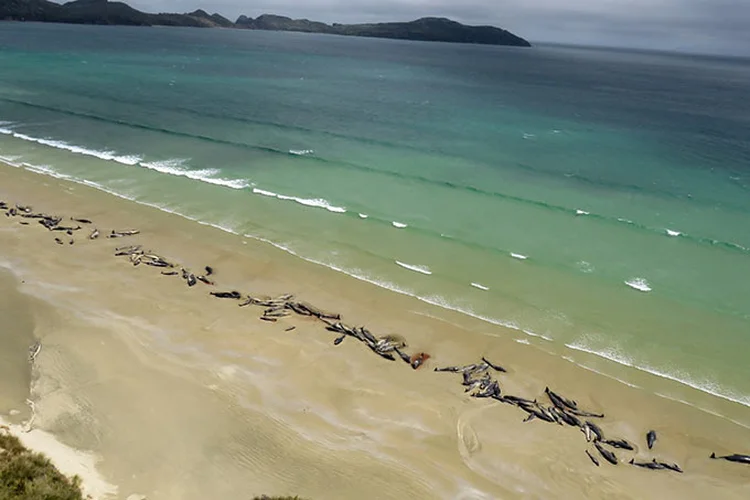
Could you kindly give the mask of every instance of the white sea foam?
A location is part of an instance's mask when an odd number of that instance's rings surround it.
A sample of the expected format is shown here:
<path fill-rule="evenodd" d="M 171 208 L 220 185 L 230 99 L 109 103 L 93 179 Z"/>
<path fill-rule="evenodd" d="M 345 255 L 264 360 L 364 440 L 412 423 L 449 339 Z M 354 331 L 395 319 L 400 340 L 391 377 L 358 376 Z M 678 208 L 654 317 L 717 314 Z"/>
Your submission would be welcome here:
<path fill-rule="evenodd" d="M 346 208 L 335 206 L 326 200 L 321 198 L 311 199 L 285 195 L 258 188 L 253 188 L 253 193 L 265 196 L 272 197 L 285 201 L 292 201 L 309 207 L 322 208 L 335 213 L 346 213 Z"/>
<path fill-rule="evenodd" d="M 234 189 L 243 189 L 249 187 L 249 181 L 244 179 L 228 179 L 217 177 L 220 172 L 218 169 L 208 169 L 192 170 L 184 166 L 188 160 L 176 158 L 162 161 L 146 162 L 137 163 L 142 167 L 165 174 L 184 177 L 199 181 L 231 188 Z"/>
<path fill-rule="evenodd" d="M 565 344 L 568 348 L 597 356 L 619 364 L 645 372 L 692 388 L 711 395 L 746 406 L 750 407 L 750 396 L 733 394 L 723 388 L 716 382 L 705 379 L 701 381 L 696 381 L 689 374 L 681 373 L 675 370 L 668 371 L 660 368 L 656 368 L 646 365 L 638 364 L 632 357 L 624 355 L 620 350 L 612 348 L 606 349 L 594 349 L 582 343 L 573 343 L 569 344 Z"/>
<path fill-rule="evenodd" d="M 21 166 L 19 165 L 21 164 L 15 163 L 23 157 L 19 156 L 0 156 L 0 161 L 7 164 L 17 167 Z"/>
<path fill-rule="evenodd" d="M 359 213 L 358 216 L 362 219 L 367 219 L 369 216 L 367 214 Z"/>
<path fill-rule="evenodd" d="M 518 344 L 530 345 L 530 343 L 528 339 L 525 339 L 521 338 L 519 339 L 514 339 L 515 342 L 520 343 Z"/>
<path fill-rule="evenodd" d="M 529 259 L 527 258 L 529 257 L 521 254 L 520 254 L 511 252 L 510 256 L 516 259 L 523 260 Z"/>
<path fill-rule="evenodd" d="M 392 224 L 394 227 L 399 228 L 405 228 L 409 226 L 407 224 L 395 221 L 393 221 Z"/>
<path fill-rule="evenodd" d="M 672 237 L 676 237 L 682 235 L 682 233 L 681 232 L 669 229 L 666 229 L 666 232 L 668 236 Z"/>
<path fill-rule="evenodd" d="M 282 195 L 278 194 L 276 197 L 281 200 L 285 200 L 294 201 L 300 204 L 307 206 L 319 208 L 323 208 L 331 212 L 338 213 L 345 213 L 346 209 L 342 207 L 335 206 L 331 204 L 326 200 L 321 198 L 311 199 L 301 198 L 299 197 Z"/>
<path fill-rule="evenodd" d="M 264 190 L 257 188 L 253 188 L 253 193 L 262 195 L 264 196 L 275 197 L 278 195 L 275 193 L 270 191 Z"/>
<path fill-rule="evenodd" d="M 395 263 L 400 266 L 406 269 L 427 275 L 433 274 L 427 266 L 413 265 L 408 264 L 401 262 L 397 260 Z"/>
<path fill-rule="evenodd" d="M 649 284 L 647 280 L 643 278 L 632 278 L 624 282 L 626 285 L 636 290 L 643 292 L 650 292 L 652 289 Z"/>
<path fill-rule="evenodd" d="M 136 165 L 142 158 L 132 155 L 118 155 L 116 152 L 108 150 L 101 150 L 91 149 L 61 141 L 49 139 L 39 138 L 16 132 L 11 131 L 11 135 L 15 138 L 71 152 L 71 153 L 94 157 L 107 161 L 116 161 L 123 164 Z"/>
<path fill-rule="evenodd" d="M 134 155 L 126 155 L 122 156 L 114 156 L 112 159 L 117 162 L 125 165 L 132 166 L 137 165 L 142 159 L 141 157 Z"/>
<path fill-rule="evenodd" d="M 634 224 L 634 222 L 628 219 L 622 218 L 617 218 L 618 221 L 621 222 L 628 224 Z"/>
<path fill-rule="evenodd" d="M 551 337 L 540 334 L 527 329 L 521 329 L 522 332 L 528 335 L 533 337 L 540 338 L 549 342 L 553 342 L 553 340 Z"/>
<path fill-rule="evenodd" d="M 34 172 L 46 175 L 60 179 L 69 180 L 73 178 L 69 175 L 59 172 L 52 167 L 47 165 L 35 165 L 23 162 L 21 165 L 22 167 Z"/>
<path fill-rule="evenodd" d="M 472 281 L 471 286 L 481 290 L 486 291 L 490 290 L 490 288 L 481 284 L 473 282 Z"/>
<path fill-rule="evenodd" d="M 246 237 L 255 239 L 271 245 L 290 254 L 298 257 L 308 262 L 322 266 L 347 275 L 358 280 L 404 295 L 412 297 L 425 303 L 445 309 L 463 314 L 485 322 L 522 332 L 551 341 L 552 339 L 526 330 L 522 330 L 516 323 L 485 316 L 477 313 L 471 309 L 457 306 L 441 296 L 421 296 L 410 290 L 399 286 L 393 283 L 369 276 L 359 269 L 349 270 L 333 264 L 306 257 L 298 253 L 289 247 L 275 242 L 262 237 L 249 234 L 245 234 Z"/>
<path fill-rule="evenodd" d="M 314 150 L 307 149 L 305 150 L 289 150 L 289 153 L 293 155 L 300 156 L 314 155 Z"/>
<path fill-rule="evenodd" d="M 578 209 L 576 211 L 576 215 L 580 216 L 585 215 L 590 215 L 590 212 Z"/>
<path fill-rule="evenodd" d="M 579 261 L 578 263 L 577 261 L 577 266 L 581 272 L 589 274 L 590 273 L 594 272 L 595 268 L 592 264 L 586 261 Z"/>
<path fill-rule="evenodd" d="M 532 139 L 536 137 L 536 135 L 535 134 L 527 133 L 523 133 L 523 138 L 529 140 L 527 139 Z"/>
<path fill-rule="evenodd" d="M 679 398 L 664 394 L 663 393 L 655 392 L 654 394 L 657 396 L 689 406 L 697 409 L 709 414 L 729 421 L 746 429 L 750 429 L 750 425 L 736 420 L 726 416 L 718 412 L 696 405 L 692 403 Z"/>
<path fill-rule="evenodd" d="M 183 159 L 172 159 L 163 161 L 143 162 L 140 156 L 131 154 L 122 155 L 110 150 L 101 150 L 91 149 L 61 141 L 34 137 L 28 135 L 10 131 L 10 135 L 16 138 L 67 151 L 76 154 L 94 157 L 106 161 L 112 161 L 129 166 L 140 166 L 167 174 L 181 176 L 213 184 L 236 189 L 242 189 L 249 186 L 248 180 L 239 179 L 225 179 L 214 176 L 220 172 L 214 169 L 190 170 L 183 165 L 187 161 Z"/>

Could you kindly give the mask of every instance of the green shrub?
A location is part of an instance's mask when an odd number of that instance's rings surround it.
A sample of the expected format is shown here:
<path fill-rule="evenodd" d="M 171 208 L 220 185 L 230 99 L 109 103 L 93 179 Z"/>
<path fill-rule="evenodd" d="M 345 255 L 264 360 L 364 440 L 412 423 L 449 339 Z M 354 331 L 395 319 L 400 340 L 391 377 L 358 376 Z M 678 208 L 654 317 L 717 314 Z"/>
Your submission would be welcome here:
<path fill-rule="evenodd" d="M 0 428 L 0 500 L 85 500 L 80 488 L 80 477 L 68 478 L 58 471 L 48 458 L 39 453 L 33 452 L 25 448 L 19 439 Z M 271 497 L 263 495 L 253 500 L 304 500 L 299 497 Z"/>
<path fill-rule="evenodd" d="M 40 453 L 36 453 L 26 449 L 18 439 L 0 428 L 0 500 L 84 500 L 80 487 L 80 478 L 76 477 L 70 479 L 60 473 L 48 459 Z"/>

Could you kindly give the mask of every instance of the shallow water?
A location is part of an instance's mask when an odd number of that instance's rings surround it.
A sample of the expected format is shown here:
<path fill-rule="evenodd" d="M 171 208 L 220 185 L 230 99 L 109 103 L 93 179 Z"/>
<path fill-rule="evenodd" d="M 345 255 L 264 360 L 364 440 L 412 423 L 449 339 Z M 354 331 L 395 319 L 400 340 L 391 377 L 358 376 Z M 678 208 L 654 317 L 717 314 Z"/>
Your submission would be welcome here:
<path fill-rule="evenodd" d="M 750 345 L 750 235 L 747 161 L 750 157 L 750 64 L 747 60 L 548 47 L 528 50 L 226 30 L 149 29 L 4 24 L 0 26 L 0 157 L 13 164 L 73 179 L 234 232 L 268 241 L 301 257 L 438 305 L 517 329 L 521 339 L 542 343 L 548 351 L 647 390 L 705 406 L 705 394 L 750 407 L 750 368 L 744 360 Z M 657 376 L 644 377 L 623 365 Z M 750 424 L 750 412 L 737 408 Z"/>

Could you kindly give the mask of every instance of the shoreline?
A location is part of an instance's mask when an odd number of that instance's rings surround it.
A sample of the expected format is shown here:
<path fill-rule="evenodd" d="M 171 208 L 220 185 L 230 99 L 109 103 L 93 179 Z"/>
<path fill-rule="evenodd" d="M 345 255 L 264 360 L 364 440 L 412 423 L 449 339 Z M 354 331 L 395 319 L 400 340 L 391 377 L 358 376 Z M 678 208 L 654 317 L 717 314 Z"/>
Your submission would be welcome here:
<path fill-rule="evenodd" d="M 381 414 L 365 433 L 370 442 L 361 450 L 369 467 L 401 470 L 404 480 L 397 492 L 454 491 L 460 483 L 492 494 L 518 495 L 526 483 L 521 474 L 504 472 L 511 487 L 494 484 L 493 460 L 504 455 L 526 471 L 555 482 L 561 478 L 549 474 L 550 460 L 590 473 L 603 472 L 623 499 L 652 488 L 714 489 L 704 474 L 736 487 L 747 472 L 723 469 L 699 459 L 705 450 L 742 452 L 728 447 L 746 432 L 708 415 L 589 374 L 553 356 L 514 342 L 503 329 L 359 282 L 329 270 L 315 269 L 273 248 L 140 205 L 125 202 L 88 187 L 1 165 L 3 201 L 39 204 L 39 210 L 75 216 L 107 221 L 107 226 L 142 228 L 132 244 L 143 244 L 171 260 L 215 266 L 219 291 L 238 289 L 250 294 L 294 295 L 384 334 L 403 332 L 414 352 L 425 351 L 433 357 L 418 371 L 402 367 L 415 375 L 406 377 L 377 356 L 348 340 L 332 348 L 333 334 L 326 334 L 322 326 L 300 318 L 289 319 L 297 329 L 289 336 L 274 323 L 252 327 L 254 339 L 244 334 L 253 315 L 208 296 L 208 288 L 196 293 L 181 282 L 149 273 L 111 256 L 111 247 L 132 243 L 121 238 L 98 247 L 76 236 L 76 245 L 56 245 L 47 229 L 17 227 L 8 239 L 34 245 L 43 256 L 25 255 L 19 245 L 10 245 L 8 255 L 15 272 L 39 276 L 61 270 L 52 259 L 71 269 L 65 277 L 76 285 L 101 290 L 103 295 L 87 301 L 86 310 L 114 312 L 98 318 L 99 326 L 131 318 L 154 327 L 150 332 L 121 331 L 116 338 L 142 359 L 159 358 L 159 370 L 205 387 L 216 386 L 226 399 L 254 398 L 256 411 L 285 422 L 287 435 L 307 433 L 312 449 L 325 445 L 310 456 L 332 459 L 339 453 L 349 453 L 373 412 Z M 516 407 L 470 400 L 461 389 L 460 381 L 449 375 L 430 373 L 437 365 L 478 362 L 483 355 L 511 371 L 501 382 L 504 393 L 539 397 L 550 380 L 555 380 L 555 389 L 578 400 L 583 409 L 607 409 L 607 426 L 643 448 L 641 433 L 657 415 L 663 415 L 669 458 L 699 473 L 690 479 L 653 475 L 644 481 L 650 471 L 625 472 L 621 477 L 611 471 L 593 470 L 582 450 L 581 432 L 543 428 L 537 423 L 519 424 L 523 416 Z M 486 433 L 491 422 L 517 431 L 513 446 Z M 283 386 L 286 390 L 308 387 L 293 397 L 310 394 L 307 405 L 298 405 L 272 395 Z M 153 341 L 162 331 L 197 343 L 183 343 L 184 353 Z M 217 368 L 203 358 L 224 352 L 225 359 L 256 358 L 254 367 L 236 361 Z M 322 358 L 330 367 L 315 371 L 320 380 L 310 381 L 307 372 L 288 362 L 310 366 Z M 270 382 L 259 367 L 258 349 L 263 366 L 277 378 L 284 373 L 280 386 L 264 392 L 263 385 Z M 81 306 L 81 293 L 77 292 L 56 307 L 70 312 Z M 138 290 L 142 296 L 111 296 L 113 278 L 128 290 Z M 563 481 L 565 497 L 593 486 Z M 29 292 L 51 299 L 55 292 L 31 286 Z M 393 425 L 395 415 L 404 420 L 416 418 L 415 425 Z M 295 493 L 314 498 L 318 492 L 300 486 Z M 175 334 L 174 321 L 196 330 Z M 384 432 L 385 451 L 372 437 Z M 697 428 L 708 429 L 704 437 L 691 438 Z M 80 251 L 90 265 L 74 264 Z M 409 435 L 419 437 L 415 445 L 403 444 Z M 436 471 L 446 468 L 451 477 L 440 479 Z M 307 406 L 310 419 L 294 416 Z M 354 380 L 340 381 L 341 373 L 353 374 Z M 277 369 L 281 359 L 292 373 Z M 425 451 L 436 458 L 424 465 Z M 653 418 L 642 413 L 645 406 L 653 410 Z M 204 337 L 219 330 L 225 336 Z M 348 492 L 366 491 L 350 485 Z M 54 421 L 41 417 L 40 425 Z M 535 456 L 543 449 L 546 457 Z"/>
<path fill-rule="evenodd" d="M 736 415 L 741 412 L 731 407 L 733 403 L 750 409 L 748 396 L 722 384 L 715 379 L 691 376 L 677 368 L 629 357 L 628 353 L 620 353 L 617 346 L 593 347 L 580 339 L 557 343 L 556 354 L 565 359 L 584 352 L 586 357 L 593 357 L 593 363 L 584 364 L 581 360 L 568 360 L 583 368 L 617 380 L 632 387 L 633 383 L 626 380 L 654 377 L 662 390 L 671 387 L 672 383 L 678 384 L 677 390 L 663 397 L 679 400 L 714 415 L 725 417 L 745 427 L 750 427 L 750 414 L 743 408 L 743 422 Z M 253 240 L 262 247 L 269 245 L 298 260 L 324 268 L 323 273 L 333 271 L 355 279 L 445 310 L 451 311 L 481 322 L 491 324 L 490 328 L 497 326 L 526 336 L 515 340 L 521 343 L 531 338 L 552 341 L 550 337 L 535 332 L 513 322 L 493 317 L 457 305 L 440 296 L 422 295 L 408 288 L 402 288 L 397 285 L 361 274 L 354 270 L 343 268 L 304 256 L 283 245 L 261 237 L 228 228 L 217 223 L 207 222 L 178 211 L 167 208 L 156 203 L 141 201 L 111 190 L 98 184 L 59 173 L 54 170 L 23 163 L 11 163 L 6 157 L 1 160 L 15 167 L 58 179 L 89 187 L 127 201 L 151 208 L 228 233 L 246 241 Z M 626 370 L 602 371 L 590 365 L 601 366 L 609 362 L 616 363 Z M 295 198 L 252 188 L 253 194 L 260 192 L 287 200 Z M 413 271 L 416 266 L 402 263 L 396 260 L 394 264 Z M 629 369 L 640 373 L 636 375 L 619 377 L 617 373 L 625 374 Z M 246 181 L 242 181 L 242 186 L 231 186 L 235 190 L 249 187 Z M 691 391 L 702 393 L 695 398 Z M 714 398 L 724 400 L 717 403 Z M 543 342 L 540 349 L 545 350 Z"/>

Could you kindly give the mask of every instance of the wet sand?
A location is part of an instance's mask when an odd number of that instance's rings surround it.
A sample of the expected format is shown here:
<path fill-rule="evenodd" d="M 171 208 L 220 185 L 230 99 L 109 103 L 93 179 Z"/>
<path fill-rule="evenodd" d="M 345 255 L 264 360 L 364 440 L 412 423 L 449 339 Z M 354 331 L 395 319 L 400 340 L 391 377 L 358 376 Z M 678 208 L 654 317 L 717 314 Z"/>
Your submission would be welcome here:
<path fill-rule="evenodd" d="M 514 342 L 518 333 L 453 313 L 301 261 L 266 244 L 227 233 L 83 186 L 0 164 L 0 200 L 33 205 L 34 211 L 92 219 L 103 234 L 112 229 L 138 228 L 142 233 L 128 238 L 88 240 L 83 232 L 71 237 L 0 215 L 0 265 L 13 274 L 34 326 L 31 335 L 22 314 L 11 314 L 13 348 L 2 356 L 20 356 L 7 381 L 0 385 L 0 412 L 22 403 L 23 391 L 35 404 L 34 429 L 46 431 L 68 446 L 95 454 L 101 475 L 117 489 L 116 499 L 139 493 L 153 499 L 243 498 L 258 494 L 297 494 L 310 498 L 707 498 L 747 498 L 750 494 L 750 467 L 707 459 L 710 453 L 749 452 L 750 429 L 687 405 L 661 398 L 583 369 L 535 347 Z M 189 288 L 181 278 L 162 276 L 160 270 L 112 256 L 114 247 L 137 243 L 198 272 L 208 264 L 216 269 L 216 291 L 235 290 L 258 295 L 291 293 L 322 308 L 341 313 L 346 324 L 367 326 L 379 335 L 398 333 L 407 338 L 410 352 L 427 351 L 433 358 L 417 371 L 400 361 L 387 362 L 350 337 L 337 346 L 319 320 L 294 315 L 271 324 L 258 319 L 263 310 L 208 296 L 215 289 L 199 283 Z M 596 452 L 578 429 L 535 421 L 522 424 L 525 412 L 490 399 L 475 399 L 464 394 L 460 375 L 432 372 L 434 367 L 478 362 L 483 355 L 509 369 L 497 376 L 504 393 L 543 399 L 545 385 L 577 400 L 581 407 L 606 414 L 599 424 L 608 436 L 624 438 L 637 445 L 637 453 L 619 453 L 620 465 L 595 467 L 583 451 Z M 631 457 L 677 462 L 686 473 L 640 470 L 625 463 Z M 36 336 L 44 346 L 30 371 L 27 348 Z M 653 427 L 660 435 L 653 453 L 646 449 L 644 434 Z M 8 311 L 14 296 L 4 291 L 0 299 Z M 725 416 L 747 410 L 726 404 Z"/>

